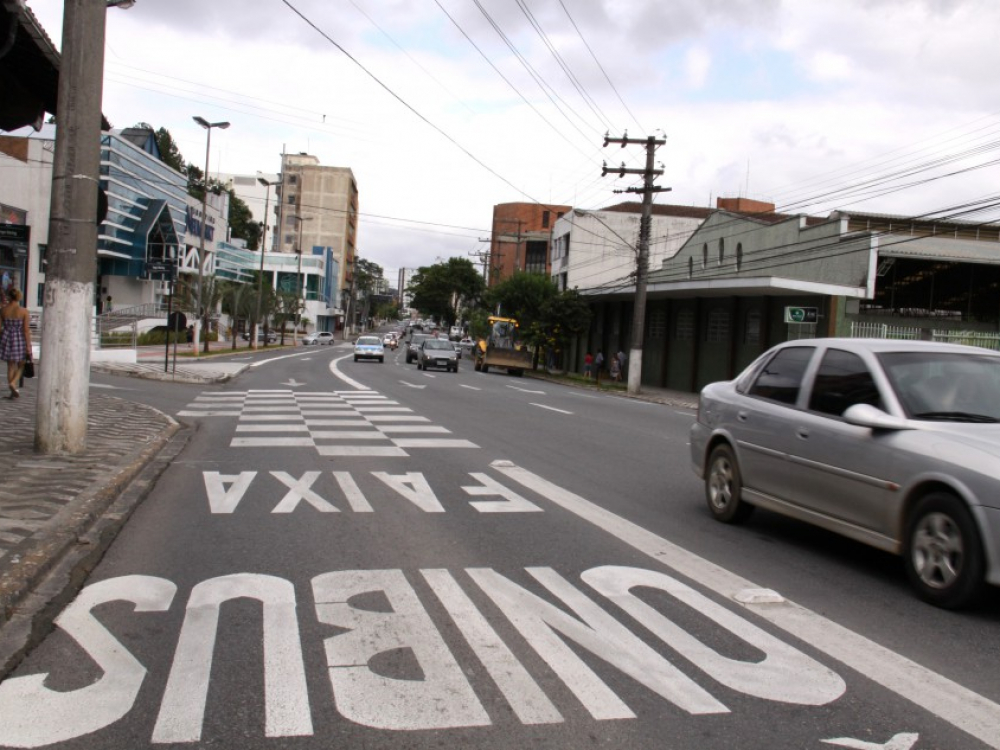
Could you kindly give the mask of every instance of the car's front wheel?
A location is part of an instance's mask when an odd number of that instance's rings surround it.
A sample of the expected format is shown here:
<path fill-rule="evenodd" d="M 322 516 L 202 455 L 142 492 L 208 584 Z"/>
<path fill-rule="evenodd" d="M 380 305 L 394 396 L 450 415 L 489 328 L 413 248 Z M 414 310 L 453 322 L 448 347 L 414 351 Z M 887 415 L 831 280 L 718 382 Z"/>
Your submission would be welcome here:
<path fill-rule="evenodd" d="M 710 455 L 705 480 L 706 499 L 709 510 L 716 519 L 725 523 L 740 523 L 748 518 L 755 508 L 742 500 L 742 488 L 741 477 L 737 461 L 732 449 L 728 444 L 720 444 L 713 449 Z"/>
<path fill-rule="evenodd" d="M 354 359 L 354 362 L 358 362 L 359 358 L 356 354 L 353 359 Z"/>
<path fill-rule="evenodd" d="M 950 492 L 934 492 L 923 497 L 914 508 L 907 525 L 904 549 L 904 563 L 911 583 L 923 599 L 937 606 L 950 609 L 959 608 L 969 604 L 978 597 L 983 587 L 985 567 L 983 548 L 974 520 L 962 501 Z"/>

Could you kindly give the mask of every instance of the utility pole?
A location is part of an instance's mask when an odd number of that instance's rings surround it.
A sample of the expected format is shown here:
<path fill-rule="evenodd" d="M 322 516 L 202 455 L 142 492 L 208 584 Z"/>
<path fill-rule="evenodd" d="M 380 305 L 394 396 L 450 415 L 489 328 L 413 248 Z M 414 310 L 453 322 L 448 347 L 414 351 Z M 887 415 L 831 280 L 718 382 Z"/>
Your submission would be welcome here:
<path fill-rule="evenodd" d="M 93 311 L 97 261 L 98 200 L 103 70 L 107 3 L 93 0 L 64 0 L 62 56 L 58 86 L 58 128 L 53 165 L 47 275 L 44 293 L 44 307 L 35 437 L 35 448 L 42 453 L 79 453 L 85 450 L 89 407 L 89 371 L 93 326 Z"/>
<path fill-rule="evenodd" d="M 646 164 L 644 169 L 625 168 L 624 161 L 620 168 L 609 170 L 605 162 L 601 176 L 606 176 L 609 172 L 617 172 L 621 178 L 628 174 L 638 174 L 643 176 L 644 182 L 642 188 L 629 188 L 623 192 L 641 193 L 643 197 L 638 250 L 636 268 L 636 277 L 631 346 L 629 354 L 628 377 L 628 394 L 637 395 L 641 389 L 642 363 L 646 299 L 646 286 L 647 282 L 653 194 L 672 189 L 658 187 L 653 184 L 653 178 L 663 175 L 663 170 L 654 169 L 654 160 L 656 148 L 665 143 L 665 139 L 657 139 L 651 136 L 645 139 L 631 139 L 626 135 L 622 138 L 611 138 L 605 135 L 604 148 L 611 143 L 620 144 L 622 148 L 634 144 L 644 144 L 646 149 Z M 609 357 L 616 354 L 609 352 Z"/>

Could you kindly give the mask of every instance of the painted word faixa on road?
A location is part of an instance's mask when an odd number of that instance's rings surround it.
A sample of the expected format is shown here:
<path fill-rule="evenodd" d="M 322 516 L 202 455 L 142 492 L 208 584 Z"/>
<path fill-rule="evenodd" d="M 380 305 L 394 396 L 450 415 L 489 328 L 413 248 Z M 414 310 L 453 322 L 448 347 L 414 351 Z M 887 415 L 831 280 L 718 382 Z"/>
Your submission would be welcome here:
<path fill-rule="evenodd" d="M 332 513 L 341 512 L 339 508 L 312 488 L 323 473 L 319 471 L 307 471 L 298 479 L 283 471 L 270 471 L 274 486 L 287 490 L 271 512 L 281 514 L 294 512 L 303 502 L 320 512 Z M 542 512 L 540 507 L 483 473 L 469 473 L 478 484 L 460 488 L 471 497 L 497 497 L 502 499 L 470 501 L 470 505 L 481 513 L 509 513 Z M 225 475 L 218 472 L 202 472 L 210 509 L 213 514 L 233 514 L 258 476 L 257 471 L 245 471 L 234 475 Z M 429 513 L 444 513 L 445 509 L 427 480 L 421 472 L 398 474 L 374 471 L 371 476 L 423 511 Z M 333 471 L 332 476 L 346 505 L 354 512 L 373 512 L 373 507 L 350 472 Z"/>
<path fill-rule="evenodd" d="M 726 714 L 730 710 L 711 689 L 726 688 L 760 700 L 810 706 L 826 705 L 844 694 L 846 683 L 828 668 L 667 574 L 633 567 L 600 566 L 580 574 L 592 595 L 548 567 L 526 568 L 535 592 L 488 568 L 468 568 L 461 576 L 444 569 L 423 569 L 417 573 L 452 622 L 519 721 L 526 725 L 559 724 L 565 720 L 559 708 L 474 602 L 473 593 L 485 595 L 595 720 L 631 719 L 637 717 L 623 699 L 578 654 L 584 650 L 690 715 Z M 411 582 L 402 569 L 334 571 L 316 576 L 310 583 L 317 622 L 336 627 L 339 634 L 324 639 L 327 676 L 334 696 L 330 708 L 359 725 L 385 730 L 434 730 L 492 725 L 492 719 L 466 676 L 481 668 L 460 665 Z M 226 602 L 247 598 L 261 602 L 266 737 L 308 736 L 314 734 L 294 585 L 274 576 L 243 573 L 207 579 L 192 588 L 152 735 L 153 743 L 189 743 L 201 740 L 221 609 Z M 168 612 L 175 603 L 177 585 L 163 578 L 135 575 L 101 581 L 86 588 L 55 622 L 103 670 L 100 679 L 85 687 L 61 693 L 46 687 L 47 674 L 16 677 L 0 684 L 0 746 L 38 747 L 87 735 L 111 725 L 131 712 L 148 670 L 94 617 L 93 609 L 112 601 L 132 602 L 137 612 Z M 755 650 L 759 657 L 746 662 L 720 653 L 676 624 L 632 590 L 659 591 Z M 378 657 L 407 649 L 419 666 L 421 679 L 401 679 L 372 668 Z M 640 625 L 695 667 L 702 685 L 631 631 L 622 621 Z M 617 619 L 598 603 L 599 596 L 627 615 Z M 390 605 L 369 609 L 373 594 Z M 313 697 L 313 706 L 323 706 L 327 695 Z"/>

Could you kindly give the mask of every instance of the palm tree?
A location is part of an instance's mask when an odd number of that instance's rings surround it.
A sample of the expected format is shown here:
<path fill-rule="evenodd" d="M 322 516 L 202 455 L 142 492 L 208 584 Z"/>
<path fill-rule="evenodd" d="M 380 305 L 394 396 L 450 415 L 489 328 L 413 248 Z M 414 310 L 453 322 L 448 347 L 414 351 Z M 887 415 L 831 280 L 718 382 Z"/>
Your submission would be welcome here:
<path fill-rule="evenodd" d="M 255 290 L 245 283 L 228 281 L 221 284 L 222 308 L 230 317 L 232 322 L 232 350 L 236 349 L 237 332 L 239 320 L 249 318 L 252 314 L 255 301 Z"/>

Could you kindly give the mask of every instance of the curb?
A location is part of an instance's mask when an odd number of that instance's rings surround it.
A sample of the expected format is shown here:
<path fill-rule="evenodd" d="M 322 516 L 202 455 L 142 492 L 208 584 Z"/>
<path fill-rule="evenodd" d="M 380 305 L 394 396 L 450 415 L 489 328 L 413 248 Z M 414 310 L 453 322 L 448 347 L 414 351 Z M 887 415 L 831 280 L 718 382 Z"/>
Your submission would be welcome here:
<path fill-rule="evenodd" d="M 641 393 L 637 395 L 631 395 L 627 391 L 615 389 L 603 389 L 596 385 L 586 385 L 569 379 L 565 379 L 540 371 L 524 370 L 524 376 L 535 379 L 599 393 L 615 397 L 624 398 L 669 406 L 687 408 L 694 410 L 698 409 L 697 394 L 691 394 L 695 398 L 674 397 L 663 395 L 654 395 L 647 393 Z"/>
<path fill-rule="evenodd" d="M 150 491 L 158 477 L 186 444 L 193 431 L 161 412 L 169 424 L 156 439 L 133 452 L 124 466 L 107 482 L 85 492 L 55 517 L 52 531 L 38 542 L 26 555 L 18 574 L 5 577 L 0 586 L 0 613 L 5 619 L 0 627 L 0 680 L 4 679 L 37 643 L 51 631 L 55 617 L 72 600 L 134 510 Z"/>
<path fill-rule="evenodd" d="M 185 384 L 201 384 L 224 383 L 242 374 L 249 369 L 249 365 L 243 366 L 236 372 L 205 376 L 196 374 L 189 371 L 178 371 L 174 373 L 124 367 L 111 367 L 97 363 L 91 363 L 91 370 L 105 374 Z"/>

